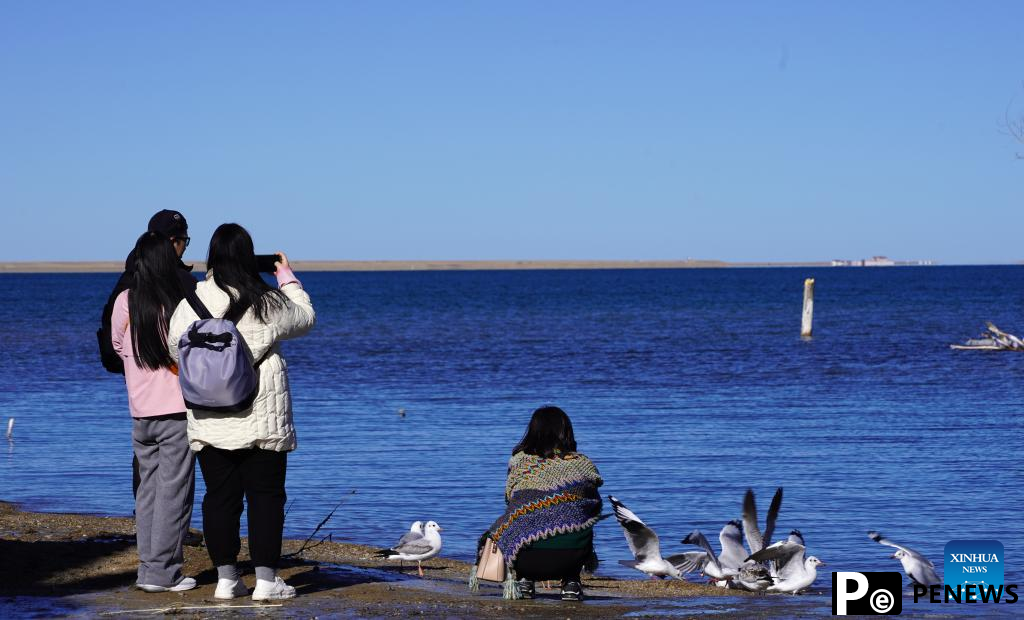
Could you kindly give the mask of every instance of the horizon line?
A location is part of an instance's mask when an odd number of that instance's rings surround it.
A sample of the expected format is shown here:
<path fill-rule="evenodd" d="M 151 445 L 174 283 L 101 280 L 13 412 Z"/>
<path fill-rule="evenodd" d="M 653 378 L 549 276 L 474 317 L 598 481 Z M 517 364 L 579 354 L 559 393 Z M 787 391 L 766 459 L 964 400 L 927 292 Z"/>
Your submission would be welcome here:
<path fill-rule="evenodd" d="M 868 268 L 920 266 L 1011 266 L 1024 264 L 1024 260 L 1009 262 L 948 263 L 913 261 L 895 261 L 893 265 L 835 265 L 830 261 L 725 261 L 709 259 L 659 260 L 636 259 L 632 260 L 607 260 L 573 259 L 549 260 L 538 259 L 510 260 L 389 260 L 295 260 L 290 262 L 296 271 L 318 272 L 401 271 L 539 270 L 638 269 L 693 269 L 793 267 Z M 124 270 L 124 261 L 0 261 L 0 273 L 117 273 Z M 194 271 L 205 271 L 205 261 L 192 262 Z"/>

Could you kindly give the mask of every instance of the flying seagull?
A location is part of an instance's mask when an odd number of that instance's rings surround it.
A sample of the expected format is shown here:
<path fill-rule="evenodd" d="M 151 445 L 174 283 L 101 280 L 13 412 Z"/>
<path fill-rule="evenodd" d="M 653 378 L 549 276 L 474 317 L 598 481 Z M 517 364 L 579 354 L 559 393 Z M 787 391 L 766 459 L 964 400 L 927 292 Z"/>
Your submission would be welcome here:
<path fill-rule="evenodd" d="M 398 544 L 391 548 L 378 551 L 377 555 L 391 560 L 412 561 L 417 561 L 419 577 L 424 577 L 422 566 L 422 561 L 435 557 L 441 551 L 442 543 L 440 533 L 442 529 L 435 521 L 428 521 L 422 529 L 422 534 L 418 536 L 414 529 L 419 522 L 414 523 L 412 528 L 400 540 Z"/>
<path fill-rule="evenodd" d="M 890 557 L 901 561 L 905 574 L 915 583 L 927 586 L 941 584 L 942 582 L 935 572 L 933 563 L 917 551 L 890 541 L 877 531 L 869 531 L 868 536 L 879 544 L 896 548 L 896 552 Z"/>
<path fill-rule="evenodd" d="M 675 564 L 684 564 L 694 561 L 683 554 L 662 558 L 658 536 L 631 511 L 614 496 L 609 496 L 615 516 L 622 527 L 626 540 L 635 559 L 630 561 L 620 560 L 620 564 L 633 568 L 649 575 L 653 578 L 661 578 L 670 577 L 678 579 L 682 579 L 681 573 Z"/>

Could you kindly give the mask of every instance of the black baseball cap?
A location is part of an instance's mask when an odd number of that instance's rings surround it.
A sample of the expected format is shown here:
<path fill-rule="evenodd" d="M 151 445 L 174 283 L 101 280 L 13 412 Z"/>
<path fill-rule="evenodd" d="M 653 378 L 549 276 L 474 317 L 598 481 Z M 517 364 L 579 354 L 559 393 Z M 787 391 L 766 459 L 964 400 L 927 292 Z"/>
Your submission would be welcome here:
<path fill-rule="evenodd" d="M 148 231 L 160 233 L 170 238 L 187 236 L 188 227 L 185 217 L 179 212 L 165 209 L 160 211 L 153 215 L 148 224 Z"/>

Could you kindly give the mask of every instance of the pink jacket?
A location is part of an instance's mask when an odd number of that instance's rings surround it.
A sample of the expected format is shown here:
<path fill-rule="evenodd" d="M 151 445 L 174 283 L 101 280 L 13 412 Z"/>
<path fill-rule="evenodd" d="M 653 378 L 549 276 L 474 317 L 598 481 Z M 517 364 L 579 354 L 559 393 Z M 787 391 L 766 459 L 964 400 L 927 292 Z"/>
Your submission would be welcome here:
<path fill-rule="evenodd" d="M 179 385 L 177 374 L 167 369 L 162 368 L 155 371 L 139 367 L 135 362 L 131 336 L 129 328 L 128 297 L 129 291 L 125 290 L 116 298 L 111 319 L 112 334 L 111 341 L 114 349 L 124 361 L 125 373 L 130 413 L 133 418 L 150 417 L 185 412 L 186 408 Z"/>

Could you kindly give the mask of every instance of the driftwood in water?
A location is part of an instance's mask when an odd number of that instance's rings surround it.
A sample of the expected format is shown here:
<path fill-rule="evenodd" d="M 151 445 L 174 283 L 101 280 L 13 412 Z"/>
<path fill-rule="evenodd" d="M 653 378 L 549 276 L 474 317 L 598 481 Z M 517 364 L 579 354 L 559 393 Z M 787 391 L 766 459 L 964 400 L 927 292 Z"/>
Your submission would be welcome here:
<path fill-rule="evenodd" d="M 986 322 L 987 328 L 985 333 L 975 339 L 969 339 L 965 344 L 959 345 L 950 345 L 952 349 L 963 350 L 999 350 L 1024 351 L 1024 340 L 1016 336 L 1002 331 L 990 322 Z"/>

